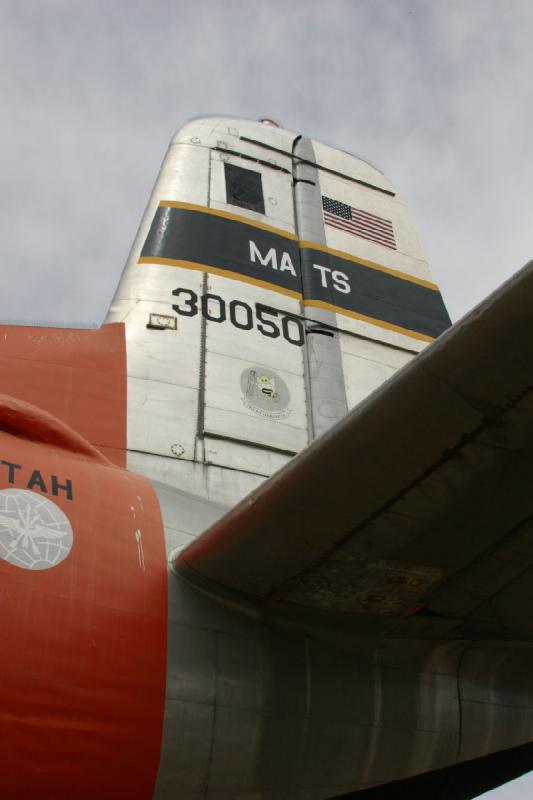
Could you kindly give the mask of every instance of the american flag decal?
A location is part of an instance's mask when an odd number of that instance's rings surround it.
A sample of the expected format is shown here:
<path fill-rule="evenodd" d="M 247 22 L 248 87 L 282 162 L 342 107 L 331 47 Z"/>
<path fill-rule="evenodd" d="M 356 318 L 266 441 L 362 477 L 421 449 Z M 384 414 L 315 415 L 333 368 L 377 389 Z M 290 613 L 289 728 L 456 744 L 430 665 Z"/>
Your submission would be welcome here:
<path fill-rule="evenodd" d="M 382 245 L 391 249 L 396 249 L 396 245 L 392 223 L 388 220 L 333 199 L 322 195 L 323 214 L 325 224 L 329 225 Z"/>

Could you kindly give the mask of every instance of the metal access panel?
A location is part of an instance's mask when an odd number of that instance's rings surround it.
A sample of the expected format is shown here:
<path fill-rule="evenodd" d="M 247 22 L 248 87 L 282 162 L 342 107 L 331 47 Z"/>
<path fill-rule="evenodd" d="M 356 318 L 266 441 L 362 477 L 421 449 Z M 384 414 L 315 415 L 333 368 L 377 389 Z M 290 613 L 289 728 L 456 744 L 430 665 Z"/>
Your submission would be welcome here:
<path fill-rule="evenodd" d="M 303 352 L 303 326 L 298 318 L 299 308 L 297 301 L 285 297 L 280 304 L 275 292 L 216 276 L 208 276 L 206 310 L 210 317 L 205 324 L 205 407 L 204 434 L 278 450 L 283 453 L 295 453 L 307 445 L 307 420 L 305 398 Z M 221 463 L 220 455 L 213 463 Z M 262 327 L 269 335 L 261 333 Z"/>
<path fill-rule="evenodd" d="M 407 364 L 414 356 L 414 352 L 388 346 L 384 343 L 370 340 L 344 333 L 339 336 L 346 395 L 348 409 L 352 409 L 386 381 L 394 375 L 396 371 Z"/>
<path fill-rule="evenodd" d="M 174 458 L 194 460 L 198 414 L 201 350 L 200 346 L 201 320 L 180 316 L 174 307 L 182 300 L 172 293 L 186 280 L 191 291 L 200 289 L 202 281 L 201 274 L 176 267 L 153 265 L 144 266 L 149 272 L 154 299 L 138 301 L 126 318 L 126 334 L 128 361 L 128 449 Z"/>
<path fill-rule="evenodd" d="M 302 311 L 298 248 L 295 234 L 292 177 L 287 171 L 214 150 L 211 163 L 210 207 L 218 213 L 226 226 L 222 251 L 228 254 L 221 268 L 206 273 L 201 301 L 204 329 L 205 367 L 203 432 L 204 438 L 204 458 L 208 463 L 269 475 L 290 457 L 308 444 L 304 367 L 305 330 Z"/>
<path fill-rule="evenodd" d="M 201 322 L 199 318 L 179 314 L 177 308 L 185 307 L 187 297 L 175 295 L 175 290 L 184 285 L 192 292 L 199 293 L 202 283 L 202 273 L 179 264 L 180 250 L 175 253 L 170 249 L 175 240 L 175 217 L 181 207 L 205 207 L 208 202 L 209 151 L 189 141 L 171 145 L 159 175 L 106 321 L 120 320 L 126 322 L 128 389 L 127 395 L 128 413 L 127 440 L 130 453 L 144 453 L 147 457 L 162 456 L 169 460 L 182 459 L 190 461 L 195 459 L 199 396 Z"/>

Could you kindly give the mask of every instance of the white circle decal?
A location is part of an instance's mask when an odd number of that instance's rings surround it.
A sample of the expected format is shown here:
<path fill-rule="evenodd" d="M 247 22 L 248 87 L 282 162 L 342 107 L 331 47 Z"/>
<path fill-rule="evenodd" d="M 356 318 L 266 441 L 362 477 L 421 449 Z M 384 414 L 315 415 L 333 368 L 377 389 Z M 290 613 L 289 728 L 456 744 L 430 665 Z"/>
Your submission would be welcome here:
<path fill-rule="evenodd" d="M 0 557 L 13 565 L 30 570 L 44 570 L 59 565 L 68 555 L 72 547 L 73 537 L 71 525 L 63 511 L 52 501 L 32 491 L 17 489 L 0 490 Z"/>

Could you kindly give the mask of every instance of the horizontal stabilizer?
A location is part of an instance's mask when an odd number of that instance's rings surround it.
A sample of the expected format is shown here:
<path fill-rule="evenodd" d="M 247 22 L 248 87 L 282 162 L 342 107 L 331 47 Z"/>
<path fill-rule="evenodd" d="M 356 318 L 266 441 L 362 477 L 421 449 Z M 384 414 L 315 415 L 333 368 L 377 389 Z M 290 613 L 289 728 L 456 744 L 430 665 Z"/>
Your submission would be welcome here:
<path fill-rule="evenodd" d="M 412 634 L 435 621 L 450 620 L 470 637 L 528 638 L 533 632 L 529 611 L 532 596 L 533 536 L 531 532 L 533 505 L 533 261 L 436 341 L 334 427 L 226 515 L 177 557 L 175 568 L 212 583 L 256 598 L 292 604 L 312 610 L 367 618 L 386 628 L 410 620 Z"/>

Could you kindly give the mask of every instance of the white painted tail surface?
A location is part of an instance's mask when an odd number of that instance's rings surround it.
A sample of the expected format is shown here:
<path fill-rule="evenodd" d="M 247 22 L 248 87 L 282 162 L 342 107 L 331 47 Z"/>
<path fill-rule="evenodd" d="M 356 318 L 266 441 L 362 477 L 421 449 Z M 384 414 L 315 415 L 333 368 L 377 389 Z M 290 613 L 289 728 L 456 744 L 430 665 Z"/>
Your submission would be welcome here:
<path fill-rule="evenodd" d="M 218 118 L 193 121 L 177 132 L 169 149 L 105 322 L 126 322 L 128 363 L 128 443 L 130 468 L 171 485 L 231 505 L 279 468 L 380 385 L 447 326 L 449 320 L 420 248 L 409 213 L 383 174 L 364 161 L 281 128 L 246 121 Z"/>

